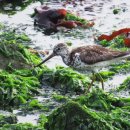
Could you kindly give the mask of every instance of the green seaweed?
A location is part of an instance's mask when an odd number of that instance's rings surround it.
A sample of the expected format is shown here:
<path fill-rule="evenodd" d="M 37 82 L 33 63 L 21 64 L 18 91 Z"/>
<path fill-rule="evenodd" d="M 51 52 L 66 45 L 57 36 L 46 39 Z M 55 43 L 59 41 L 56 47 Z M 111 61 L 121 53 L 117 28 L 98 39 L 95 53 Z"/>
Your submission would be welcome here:
<path fill-rule="evenodd" d="M 49 111 L 49 107 L 46 103 L 46 105 L 40 102 L 36 99 L 31 99 L 31 100 L 27 102 L 29 103 L 27 103 L 23 105 L 22 105 L 21 109 L 23 110 L 21 111 L 26 111 L 34 113 L 38 111 L 43 112 L 48 112 Z"/>
<path fill-rule="evenodd" d="M 112 71 L 116 73 L 123 72 L 125 73 L 130 71 L 130 61 L 129 60 L 124 62 L 123 62 L 111 65 L 110 71 Z"/>
<path fill-rule="evenodd" d="M 103 71 L 99 72 L 99 73 L 103 79 L 104 80 L 106 80 L 110 78 L 115 75 L 115 72 L 111 71 Z M 97 79 L 98 79 L 98 78 L 97 77 Z"/>
<path fill-rule="evenodd" d="M 39 126 L 44 128 L 45 123 L 47 123 L 48 119 L 46 118 L 48 117 L 43 114 L 41 114 L 39 118 L 38 123 Z"/>
<path fill-rule="evenodd" d="M 122 10 L 121 9 L 117 9 L 119 8 L 113 10 L 113 14 L 120 14 L 118 13 Z"/>
<path fill-rule="evenodd" d="M 40 102 L 36 99 L 32 99 L 34 98 L 31 99 L 24 104 L 21 105 L 20 108 L 23 112 L 27 113 L 27 112 L 32 114 L 42 112 L 50 112 L 51 111 L 48 104 L 45 104 Z"/>
<path fill-rule="evenodd" d="M 86 95 L 80 96 L 74 101 L 76 101 L 80 103 L 81 105 L 85 105 L 90 108 L 100 111 L 111 112 L 109 111 L 113 110 L 118 107 L 123 107 L 125 105 L 123 101 L 122 102 L 120 98 L 115 98 L 112 94 L 106 93 L 102 90 L 98 89 L 95 90 L 94 89 L 91 93 L 87 94 L 87 97 Z"/>
<path fill-rule="evenodd" d="M 118 87 L 118 91 L 125 90 L 126 89 L 130 89 L 130 77 L 127 77 L 122 84 Z"/>
<path fill-rule="evenodd" d="M 76 21 L 80 22 L 85 25 L 89 23 L 88 21 L 82 18 L 80 18 L 80 17 L 70 13 L 67 13 L 66 18 L 65 16 L 65 20 L 70 21 Z"/>
<path fill-rule="evenodd" d="M 69 46 L 72 46 L 72 42 L 70 41 L 69 41 L 65 43 Z"/>
<path fill-rule="evenodd" d="M 41 105 L 37 99 L 33 99 L 35 100 L 31 100 L 31 102 L 29 104 L 30 107 L 33 108 L 41 108 L 42 107 L 42 103 Z"/>
<path fill-rule="evenodd" d="M 52 87 L 56 87 L 60 88 L 66 92 L 68 91 L 79 92 L 84 92 L 87 87 L 89 83 L 89 78 L 87 76 L 79 74 L 79 73 L 72 70 L 71 68 L 57 67 L 56 70 L 47 69 L 43 70 L 42 81 L 43 85 L 51 85 Z"/>
<path fill-rule="evenodd" d="M 4 28 L 4 24 L 0 23 L 0 30 L 2 30 Z"/>
<path fill-rule="evenodd" d="M 7 125 L 9 124 L 2 126 L 4 127 L 0 128 L 0 130 L 46 130 L 43 128 L 38 126 L 34 126 L 34 125 L 28 123 L 24 124 L 20 123 L 21 124 L 15 124 Z"/>
<path fill-rule="evenodd" d="M 26 103 L 26 100 L 30 99 L 35 94 L 39 93 L 38 90 L 39 85 L 40 87 L 40 83 L 36 77 L 31 75 L 31 76 L 28 75 L 22 76 L 18 74 L 15 74 L 15 72 L 10 73 L 5 71 L 1 71 L 0 74 L 0 90 L 2 94 L 1 97 L 0 105 L 2 106 L 2 105 L 6 106 L 10 105 L 11 106 L 18 105 L 22 103 Z"/>
<path fill-rule="evenodd" d="M 0 114 L 0 127 L 1 127 L 6 124 L 12 124 L 17 123 L 17 119 L 15 115 L 10 113 L 6 114 Z"/>
<path fill-rule="evenodd" d="M 54 93 L 53 95 L 53 99 L 59 102 L 65 102 L 69 99 L 65 96 Z"/>

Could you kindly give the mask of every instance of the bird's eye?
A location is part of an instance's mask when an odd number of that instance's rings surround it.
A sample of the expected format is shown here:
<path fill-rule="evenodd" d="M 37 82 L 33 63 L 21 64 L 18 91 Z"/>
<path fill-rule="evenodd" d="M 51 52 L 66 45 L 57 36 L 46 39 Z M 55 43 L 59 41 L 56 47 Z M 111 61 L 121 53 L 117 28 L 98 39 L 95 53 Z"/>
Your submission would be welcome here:
<path fill-rule="evenodd" d="M 57 50 L 60 50 L 60 48 L 57 48 Z"/>

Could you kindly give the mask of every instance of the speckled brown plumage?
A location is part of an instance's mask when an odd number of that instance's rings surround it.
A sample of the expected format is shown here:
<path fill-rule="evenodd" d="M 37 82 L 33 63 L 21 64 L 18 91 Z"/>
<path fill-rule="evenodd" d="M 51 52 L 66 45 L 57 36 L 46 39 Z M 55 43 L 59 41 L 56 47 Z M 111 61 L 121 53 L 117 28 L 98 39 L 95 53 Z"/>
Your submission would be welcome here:
<path fill-rule="evenodd" d="M 94 64 L 98 62 L 112 60 L 112 59 L 124 56 L 130 54 L 130 52 L 125 52 L 112 50 L 98 45 L 91 45 L 87 46 L 84 46 L 73 49 L 70 54 L 70 61 L 73 61 L 76 53 L 79 54 L 81 61 L 84 62 L 84 63 L 89 65 Z"/>

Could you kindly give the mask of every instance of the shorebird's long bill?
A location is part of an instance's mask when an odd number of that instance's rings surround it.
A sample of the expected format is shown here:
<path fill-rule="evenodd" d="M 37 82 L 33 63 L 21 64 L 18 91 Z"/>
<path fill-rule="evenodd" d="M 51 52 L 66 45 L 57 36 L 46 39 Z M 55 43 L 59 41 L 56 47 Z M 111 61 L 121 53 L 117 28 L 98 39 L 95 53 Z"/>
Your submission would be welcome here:
<path fill-rule="evenodd" d="M 47 57 L 47 58 L 37 65 L 34 67 L 39 67 L 40 66 L 44 63 L 50 59 L 55 56 L 53 52 L 52 54 Z"/>

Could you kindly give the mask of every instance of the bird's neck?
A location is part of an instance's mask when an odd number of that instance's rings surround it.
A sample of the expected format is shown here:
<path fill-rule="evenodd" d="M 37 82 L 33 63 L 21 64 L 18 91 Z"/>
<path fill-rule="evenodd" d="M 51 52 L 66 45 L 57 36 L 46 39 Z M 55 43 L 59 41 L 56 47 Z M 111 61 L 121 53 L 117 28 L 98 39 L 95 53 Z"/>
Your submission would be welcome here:
<path fill-rule="evenodd" d="M 64 54 L 66 55 L 61 56 L 64 63 L 68 66 L 70 65 L 70 59 L 69 50 L 68 53 Z"/>

